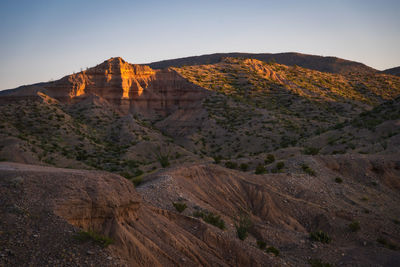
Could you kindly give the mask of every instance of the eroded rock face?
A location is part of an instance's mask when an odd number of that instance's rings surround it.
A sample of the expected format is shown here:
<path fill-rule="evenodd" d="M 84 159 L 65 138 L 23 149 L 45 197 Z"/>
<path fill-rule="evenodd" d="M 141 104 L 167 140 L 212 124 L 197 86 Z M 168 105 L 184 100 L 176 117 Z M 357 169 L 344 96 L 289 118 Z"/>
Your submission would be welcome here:
<path fill-rule="evenodd" d="M 152 206 L 142 200 L 130 181 L 120 176 L 104 172 L 54 168 L 5 162 L 0 164 L 0 201 L 8 200 L 9 204 L 1 209 L 2 223 L 0 228 L 13 225 L 15 215 L 8 207 L 20 210 L 22 219 L 23 213 L 35 215 L 23 230 L 34 232 L 38 242 L 43 245 L 23 249 L 24 256 L 35 254 L 38 261 L 33 261 L 39 266 L 43 265 L 50 250 L 53 255 L 61 254 L 65 246 L 59 246 L 60 239 L 56 238 L 60 228 L 50 228 L 54 225 L 46 219 L 56 217 L 66 230 L 60 229 L 70 249 L 81 251 L 76 262 L 85 261 L 84 244 L 79 243 L 72 238 L 77 227 L 95 232 L 109 237 L 115 242 L 104 251 L 111 254 L 113 258 L 120 259 L 129 266 L 230 266 L 234 265 L 247 266 L 277 265 L 278 260 L 256 248 L 245 244 L 227 233 L 196 219 Z M 24 265 L 29 260 L 25 258 L 20 260 L 15 259 L 14 266 Z M 99 266 L 109 266 L 109 261 L 93 264 Z M 6 245 L 13 250 L 17 248 L 11 244 Z M 0 235 L 0 245 L 4 239 Z M 71 231 L 72 225 L 76 228 Z"/>
<path fill-rule="evenodd" d="M 154 70 L 148 66 L 131 64 L 126 62 L 121 58 L 112 58 L 94 67 L 78 73 L 67 76 L 57 81 L 41 84 L 22 87 L 3 94 L 8 97 L 29 97 L 41 92 L 62 102 L 68 103 L 80 101 L 84 98 L 91 95 L 96 95 L 103 98 L 116 107 L 121 113 L 138 112 L 147 115 L 167 115 L 179 108 L 184 109 L 191 109 L 199 104 L 209 92 L 202 88 L 189 82 L 172 69 Z"/>

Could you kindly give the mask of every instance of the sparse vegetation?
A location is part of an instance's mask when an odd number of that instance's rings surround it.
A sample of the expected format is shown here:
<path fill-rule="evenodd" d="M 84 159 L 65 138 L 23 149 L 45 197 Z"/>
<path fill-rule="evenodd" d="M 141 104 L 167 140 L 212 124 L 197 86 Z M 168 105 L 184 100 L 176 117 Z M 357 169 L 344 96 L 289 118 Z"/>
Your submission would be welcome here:
<path fill-rule="evenodd" d="M 255 170 L 255 174 L 262 174 L 266 173 L 266 167 L 265 169 L 264 165 L 260 164 L 258 165 L 257 166 Z"/>
<path fill-rule="evenodd" d="M 308 155 L 316 155 L 318 154 L 320 150 L 319 148 L 311 147 L 306 147 L 305 149 L 304 147 L 303 154 Z"/>
<path fill-rule="evenodd" d="M 264 162 L 266 165 L 273 163 L 275 160 L 275 159 L 274 155 L 270 154 L 268 154 L 265 159 Z"/>
<path fill-rule="evenodd" d="M 398 250 L 399 248 L 392 242 L 382 237 L 379 237 L 377 240 L 377 242 L 384 246 L 386 248 L 393 250 Z"/>
<path fill-rule="evenodd" d="M 320 230 L 315 232 L 310 233 L 310 239 L 313 241 L 317 241 L 323 243 L 330 243 L 332 239 L 331 238 L 328 234 Z"/>
<path fill-rule="evenodd" d="M 249 166 L 247 166 L 249 165 L 245 163 L 241 163 L 240 166 L 240 170 L 245 171 L 247 171 Z"/>
<path fill-rule="evenodd" d="M 173 205 L 178 212 L 181 213 L 187 208 L 187 204 L 186 203 L 178 202 L 173 202 Z"/>
<path fill-rule="evenodd" d="M 277 162 L 276 167 L 277 170 L 281 170 L 285 167 L 285 163 L 281 161 L 282 162 Z"/>
<path fill-rule="evenodd" d="M 136 177 L 131 180 L 136 188 L 138 186 L 143 182 L 143 178 L 139 176 L 140 177 Z"/>
<path fill-rule="evenodd" d="M 225 163 L 225 167 L 232 169 L 236 169 L 238 167 L 236 162 L 228 161 L 226 162 Z"/>
<path fill-rule="evenodd" d="M 106 247 L 114 242 L 113 241 L 111 238 L 101 235 L 93 231 L 89 230 L 90 231 L 86 231 L 80 230 L 74 237 L 75 239 L 81 241 L 81 242 L 92 241 L 102 246 L 102 247 Z"/>
<path fill-rule="evenodd" d="M 278 249 L 272 246 L 269 246 L 266 250 L 267 253 L 271 253 L 275 255 L 275 256 L 279 256 L 280 252 Z"/>
<path fill-rule="evenodd" d="M 215 226 L 223 230 L 226 228 L 224 220 L 219 216 L 221 215 L 217 215 L 211 212 L 205 211 L 195 211 L 193 214 L 194 217 L 201 218 L 206 222 Z"/>
<path fill-rule="evenodd" d="M 342 184 L 343 180 L 341 177 L 336 177 L 334 180 L 335 182 L 340 184 L 341 182 Z"/>
<path fill-rule="evenodd" d="M 353 221 L 349 224 L 349 228 L 352 232 L 356 232 L 359 231 L 361 227 L 360 226 L 360 222 L 358 221 Z"/>
<path fill-rule="evenodd" d="M 262 240 L 257 240 L 257 247 L 262 250 L 264 250 L 266 247 L 266 242 Z"/>
<path fill-rule="evenodd" d="M 303 163 L 301 166 L 303 171 L 308 174 L 312 176 L 315 176 L 316 174 L 314 170 L 310 168 L 307 164 Z"/>
<path fill-rule="evenodd" d="M 248 215 L 242 214 L 239 219 L 239 220 L 238 224 L 235 225 L 237 233 L 238 238 L 242 240 L 244 240 L 247 238 L 249 229 L 251 228 L 253 224 L 252 223 Z"/>

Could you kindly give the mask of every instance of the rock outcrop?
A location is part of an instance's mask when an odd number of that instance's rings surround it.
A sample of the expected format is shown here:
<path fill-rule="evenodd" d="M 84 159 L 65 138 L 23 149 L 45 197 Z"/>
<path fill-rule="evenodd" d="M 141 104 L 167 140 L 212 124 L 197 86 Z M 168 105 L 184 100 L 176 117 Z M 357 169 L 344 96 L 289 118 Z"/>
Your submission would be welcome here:
<path fill-rule="evenodd" d="M 71 103 L 79 101 L 88 96 L 95 95 L 102 97 L 113 105 L 121 112 L 125 114 L 132 112 L 139 112 L 148 115 L 166 115 L 179 108 L 183 109 L 198 105 L 208 92 L 208 91 L 187 81 L 176 72 L 170 69 L 160 70 L 153 70 L 149 66 L 132 64 L 128 63 L 121 58 L 117 57 L 108 60 L 96 66 L 53 82 L 24 86 L 13 90 L 9 90 L 2 93 L 2 97 L 10 98 L 17 97 L 31 97 L 40 92 L 65 103 Z"/>

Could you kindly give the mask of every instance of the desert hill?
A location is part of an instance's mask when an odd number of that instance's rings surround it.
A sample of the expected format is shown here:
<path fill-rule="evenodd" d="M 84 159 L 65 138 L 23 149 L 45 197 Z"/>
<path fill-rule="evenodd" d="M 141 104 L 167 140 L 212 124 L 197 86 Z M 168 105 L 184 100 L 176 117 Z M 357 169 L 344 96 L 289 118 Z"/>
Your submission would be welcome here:
<path fill-rule="evenodd" d="M 251 53 L 218 53 L 206 55 L 196 56 L 152 62 L 147 65 L 155 69 L 160 69 L 168 67 L 179 67 L 197 65 L 215 64 L 220 62 L 224 58 L 228 57 L 257 59 L 266 62 L 274 62 L 285 65 L 292 66 L 297 65 L 306 68 L 325 72 L 342 74 L 351 72 L 370 73 L 376 72 L 376 70 L 361 63 L 356 62 L 334 57 L 327 57 L 297 53 L 276 53 L 278 54 L 262 53 L 257 54 Z"/>
<path fill-rule="evenodd" d="M 8 218 L 0 226 L 1 255 L 0 264 L 22 265 L 29 262 L 65 265 L 70 261 L 78 265 L 92 264 L 124 266 L 182 265 L 229 266 L 306 266 L 327 263 L 348 266 L 397 266 L 400 262 L 400 211 L 397 204 L 400 185 L 399 161 L 400 133 L 400 77 L 377 72 L 357 63 L 336 59 L 286 53 L 287 65 L 276 60 L 236 57 L 221 54 L 202 58 L 192 58 L 190 64 L 179 62 L 165 69 L 150 66 L 130 64 L 121 58 L 111 58 L 96 66 L 53 82 L 25 86 L 0 92 L 0 159 L 5 162 L 0 164 L 2 201 L 1 218 Z M 35 242 L 50 244 L 51 252 L 40 251 L 32 258 Z M 62 236 L 62 243 L 72 252 L 67 254 L 49 237 L 53 234 Z M 15 238 L 11 239 L 12 226 L 16 220 L 23 224 Z M 93 242 L 81 243 L 73 237 L 79 233 Z M 108 241 L 114 242 L 105 249 L 95 244 Z M 21 242 L 27 246 L 25 250 L 18 246 Z M 56 221 L 59 229 L 49 226 Z M 306 65 L 297 64 L 302 57 Z"/>
<path fill-rule="evenodd" d="M 400 67 L 395 67 L 393 68 L 387 69 L 383 71 L 382 72 L 382 73 L 389 74 L 393 75 L 400 76 Z"/>

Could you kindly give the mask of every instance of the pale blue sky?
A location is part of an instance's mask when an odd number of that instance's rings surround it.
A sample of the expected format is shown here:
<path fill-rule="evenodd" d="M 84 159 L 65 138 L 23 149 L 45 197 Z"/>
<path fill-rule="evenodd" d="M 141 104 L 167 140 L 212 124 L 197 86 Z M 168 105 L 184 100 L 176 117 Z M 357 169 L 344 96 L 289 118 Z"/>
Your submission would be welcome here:
<path fill-rule="evenodd" d="M 380 70 L 400 65 L 400 1 L 392 0 L 318 0 L 282 0 L 268 1 L 246 0 L 167 1 L 145 0 L 138 1 L 68 0 L 0 0 L 0 90 L 52 79 L 58 79 L 82 68 L 93 66 L 113 56 L 120 56 L 132 63 L 144 63 L 166 59 L 219 52 L 255 52 L 259 53 L 296 52 L 328 56 L 335 56 L 364 63 Z"/>

